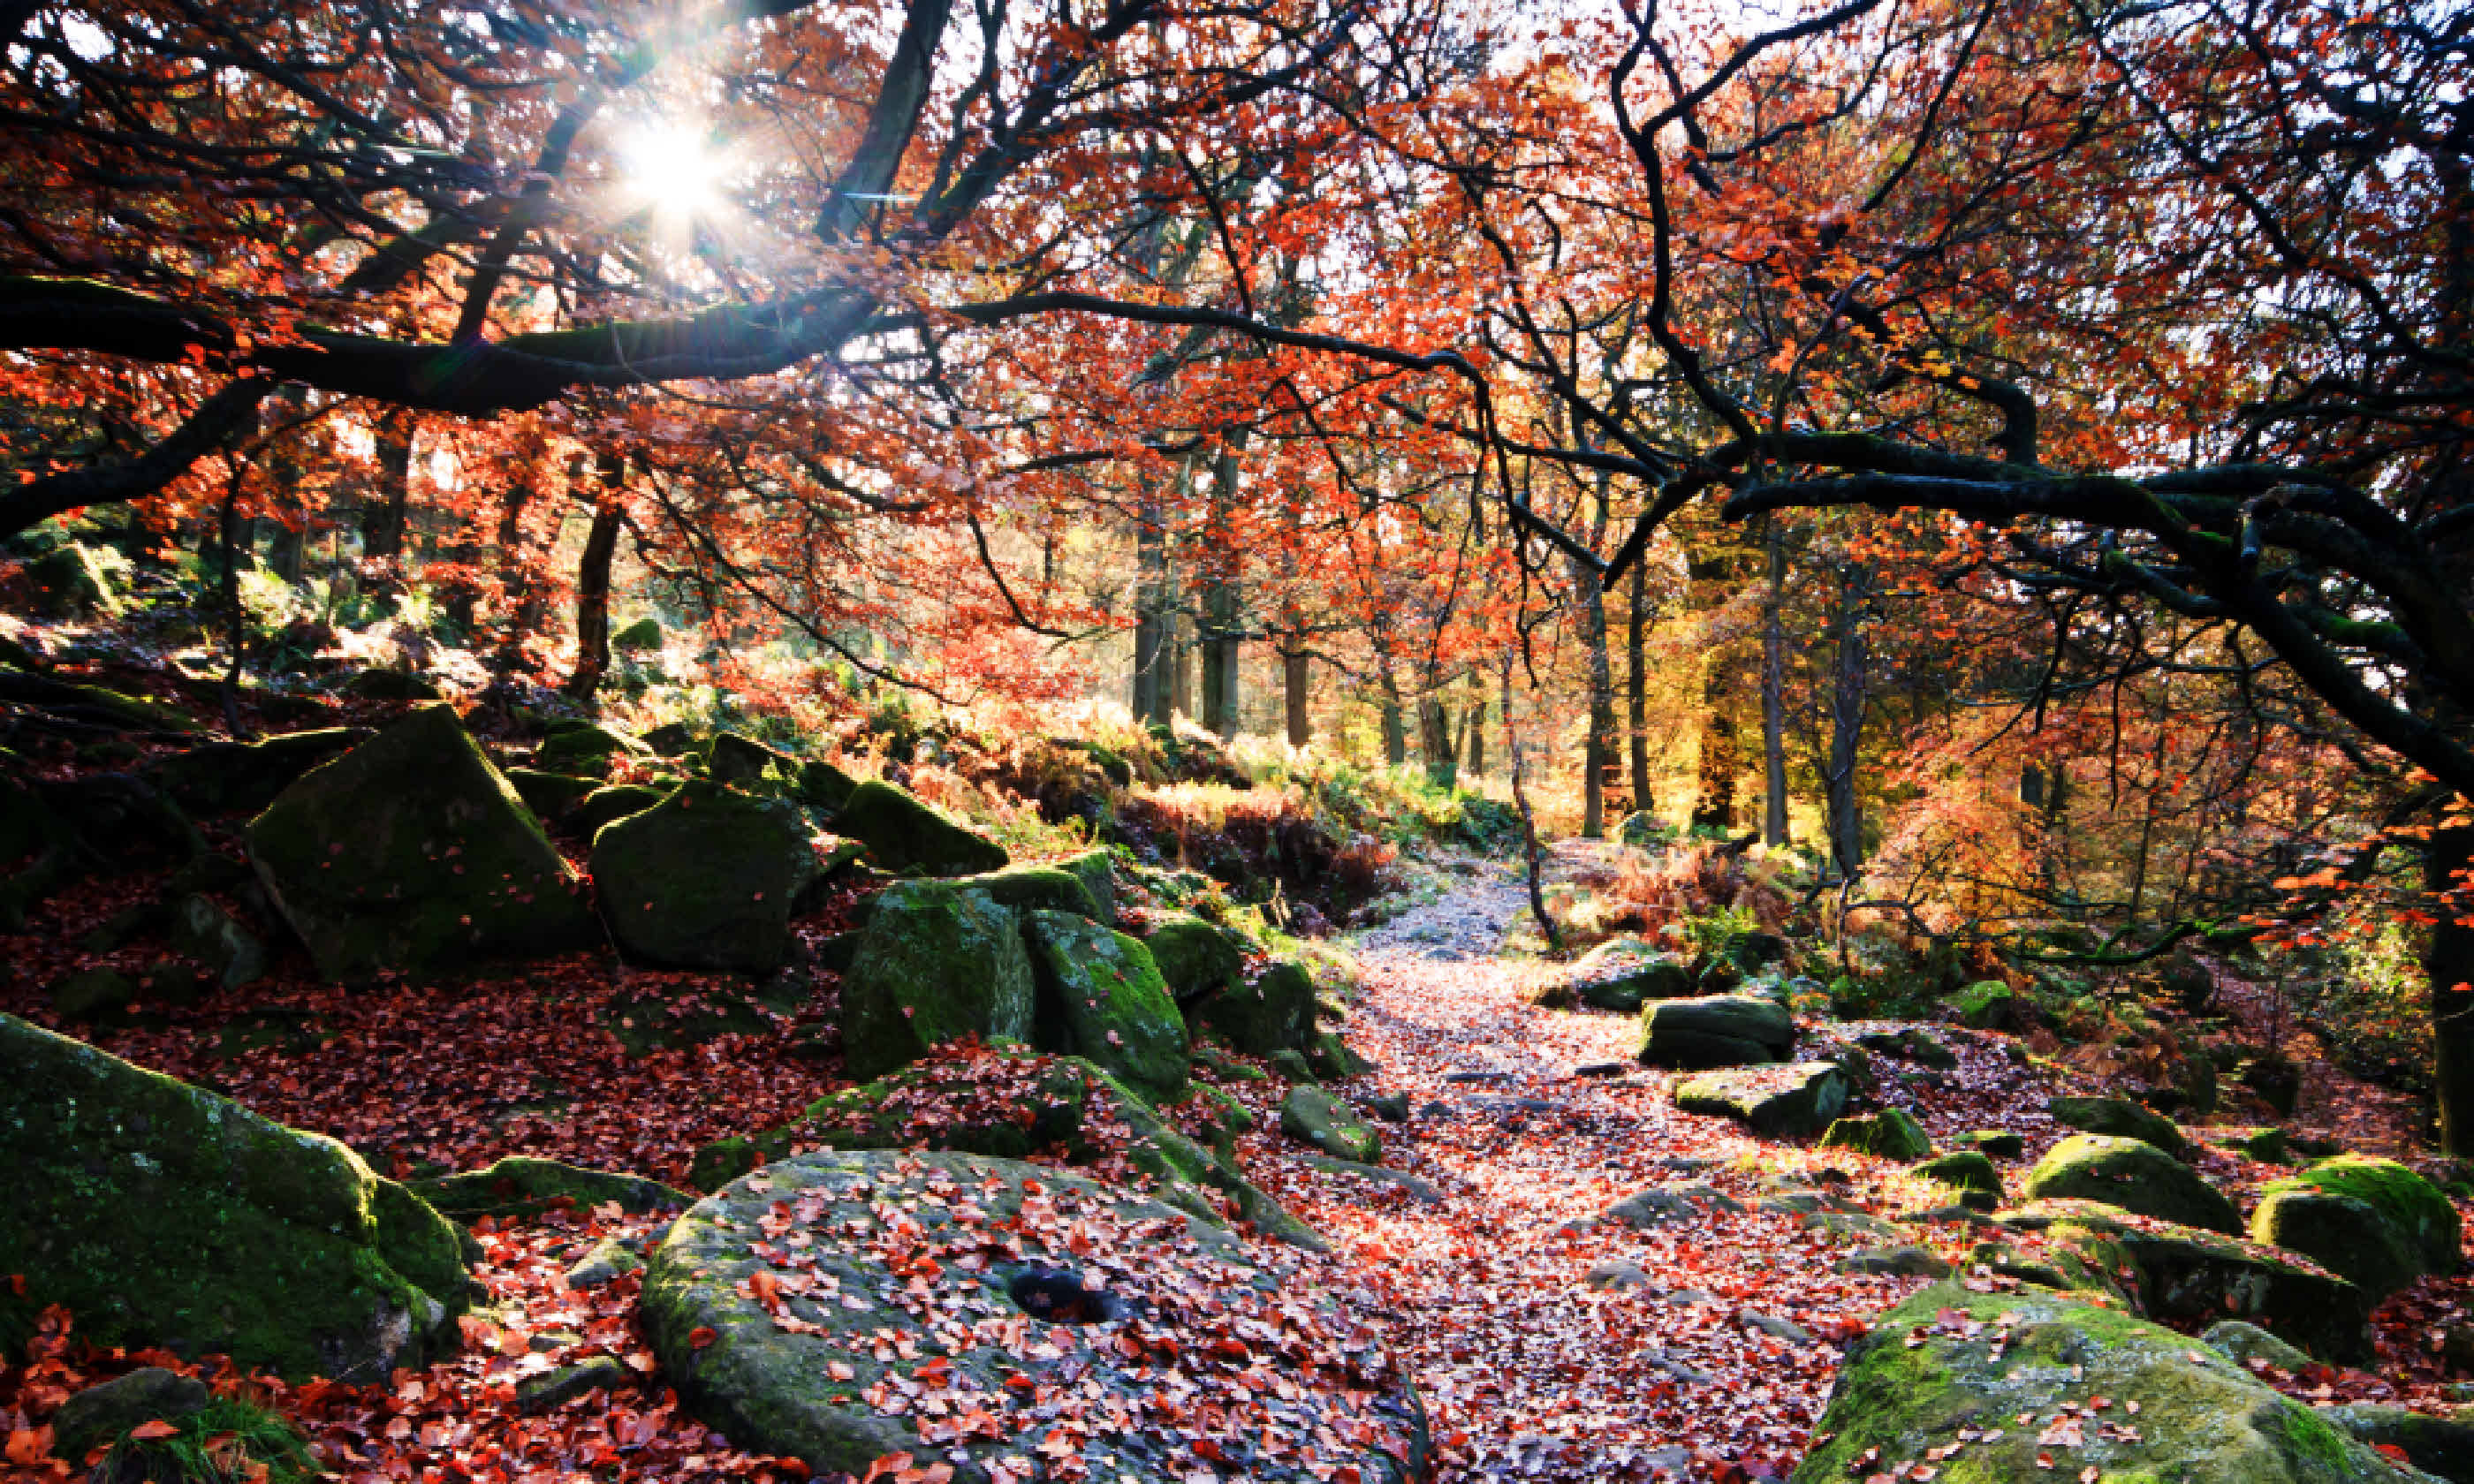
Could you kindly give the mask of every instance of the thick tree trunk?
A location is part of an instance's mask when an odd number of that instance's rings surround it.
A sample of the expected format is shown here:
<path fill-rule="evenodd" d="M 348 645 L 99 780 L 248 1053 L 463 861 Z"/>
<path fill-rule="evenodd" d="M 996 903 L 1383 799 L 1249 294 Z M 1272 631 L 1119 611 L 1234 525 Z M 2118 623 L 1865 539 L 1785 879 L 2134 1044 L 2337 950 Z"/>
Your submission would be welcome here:
<path fill-rule="evenodd" d="M 1201 724 L 1225 741 L 1239 731 L 1241 602 L 1237 554 L 1227 533 L 1228 521 L 1240 495 L 1241 470 L 1239 457 L 1246 438 L 1242 431 L 1227 436 L 1215 467 L 1210 550 L 1202 557 L 1209 577 L 1202 595 L 1201 648 Z"/>
<path fill-rule="evenodd" d="M 1783 589 L 1787 568 L 1783 536 L 1779 520 L 1774 515 L 1766 520 L 1767 586 L 1763 601 L 1762 737 L 1765 788 L 1763 842 L 1772 847 L 1783 846 L 1787 839 L 1787 794 L 1783 730 L 1786 655 L 1783 628 Z"/>
<path fill-rule="evenodd" d="M 1287 742 L 1292 748 L 1304 748 L 1311 740 L 1309 703 L 1309 657 L 1302 647 L 1281 650 L 1284 717 Z"/>
<path fill-rule="evenodd" d="M 2436 830 L 2424 848 L 2425 887 L 2435 898 L 2432 914 L 2437 918 L 2424 955 L 2435 1031 L 2437 1100 L 2443 1149 L 2455 1155 L 2474 1154 L 2474 882 L 2465 874 L 2474 868 L 2474 826 Z"/>
<path fill-rule="evenodd" d="M 1417 705 L 1419 731 L 1419 747 L 1427 782 L 1439 788 L 1450 788 L 1457 782 L 1458 750 L 1449 709 L 1433 693 L 1419 697 Z"/>
<path fill-rule="evenodd" d="M 1474 779 L 1485 777 L 1487 756 L 1485 734 L 1488 706 L 1483 680 L 1473 672 L 1470 677 L 1470 696 L 1465 710 L 1465 729 L 1467 732 L 1467 775 Z"/>
<path fill-rule="evenodd" d="M 1630 578 L 1628 598 L 1627 668 L 1627 738 L 1634 809 L 1640 812 L 1656 808 L 1650 776 L 1647 741 L 1645 635 L 1649 618 L 1644 562 L 1635 562 Z"/>
<path fill-rule="evenodd" d="M 1405 766 L 1407 752 L 1403 704 L 1389 656 L 1378 650 L 1377 659 L 1380 693 L 1380 728 L 1386 766 L 1396 769 Z"/>

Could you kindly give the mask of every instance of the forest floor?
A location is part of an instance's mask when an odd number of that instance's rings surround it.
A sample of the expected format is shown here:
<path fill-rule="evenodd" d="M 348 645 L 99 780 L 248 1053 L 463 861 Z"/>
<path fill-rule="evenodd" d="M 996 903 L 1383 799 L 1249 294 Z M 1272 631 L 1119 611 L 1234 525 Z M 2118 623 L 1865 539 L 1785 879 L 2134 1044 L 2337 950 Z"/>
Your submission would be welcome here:
<path fill-rule="evenodd" d="M 1277 1135 L 1276 1083 L 1232 1084 L 1261 1117 L 1239 1150 L 1251 1178 L 1335 1241 L 1328 1272 L 1376 1309 L 1427 1402 L 1444 1480 L 1783 1479 L 1808 1445 L 1846 1343 L 1922 1281 L 1838 1272 L 1850 1253 L 1891 1241 L 1930 1247 L 1973 1283 L 2007 1283 L 1969 1264 L 1978 1219 L 1917 1220 L 1946 1198 L 1887 1161 L 1752 1137 L 1732 1122 L 1677 1112 L 1669 1074 L 1637 1066 L 1635 1016 L 1532 1007 L 1527 994 L 1548 967 L 1503 950 L 1526 904 L 1520 875 L 1505 863 L 1451 858 L 1418 904 L 1352 940 L 1361 977 L 1345 1031 L 1375 1069 L 1349 1089 L 1407 1092 L 1410 1119 L 1384 1125 L 1383 1177 L 1342 1172 Z M 345 993 L 314 986 L 297 965 L 271 983 L 215 995 L 155 1029 L 93 1033 L 106 1047 L 178 1075 L 201 1075 L 271 1117 L 472 1167 L 506 1152 L 537 1153 L 677 1179 L 694 1143 L 717 1132 L 770 1124 L 833 1082 L 767 1038 L 744 1037 L 628 1062 L 591 1019 L 615 989 L 582 961 L 535 967 L 524 978 L 443 991 Z M 465 1353 L 384 1386 L 278 1388 L 276 1397 L 350 1479 L 752 1478 L 764 1470 L 685 1415 L 635 1329 L 635 1279 L 570 1292 L 560 1271 L 601 1234 L 645 1239 L 657 1223 L 611 1209 L 506 1224 L 484 1234 L 492 1306 L 468 1318 Z M 1957 1068 L 1881 1084 L 1880 1101 L 1907 1108 L 1939 1142 L 1975 1128 L 2018 1130 L 2028 1147 L 2002 1170 L 2010 1185 L 2061 1133 L 2041 1111 L 2051 1091 L 2099 1085 L 1995 1036 L 1935 1026 Z M 2381 1308 L 2377 1366 L 2268 1378 L 2312 1400 L 2379 1400 L 2438 1408 L 2447 1400 L 2433 1339 L 2474 1310 L 2474 1280 L 2426 1280 Z M 617 1359 L 635 1382 L 532 1416 L 516 1403 L 520 1378 L 599 1355 Z M 48 934 L 0 941 L 50 971 L 81 960 L 66 944 L 120 904 L 113 890 L 61 900 Z M 0 1407 L 125 1368 L 137 1357 L 85 1357 L 64 1343 L 44 1362 L 0 1377 Z M 1598 1218 L 1613 1203 L 1659 1185 L 1710 1187 L 1730 1198 L 1644 1230 Z M 1550 880 L 1604 869 L 1606 847 L 1571 841 L 1549 860 Z M 1897 1235 L 1840 1234 L 1817 1207 L 1907 1223 Z M 0 1007 L 48 1019 L 34 974 L 0 985 Z M 2200 1167 L 2237 1193 L 2263 1169 L 2210 1152 Z M 2361 1088 L 2314 1088 L 2328 1110 L 2365 1108 Z M 315 1024 L 307 1036 L 252 1038 L 269 1018 Z M 2393 1136 L 2395 1120 L 2375 1119 L 2353 1135 Z M 440 993 L 457 995 L 442 1037 Z"/>

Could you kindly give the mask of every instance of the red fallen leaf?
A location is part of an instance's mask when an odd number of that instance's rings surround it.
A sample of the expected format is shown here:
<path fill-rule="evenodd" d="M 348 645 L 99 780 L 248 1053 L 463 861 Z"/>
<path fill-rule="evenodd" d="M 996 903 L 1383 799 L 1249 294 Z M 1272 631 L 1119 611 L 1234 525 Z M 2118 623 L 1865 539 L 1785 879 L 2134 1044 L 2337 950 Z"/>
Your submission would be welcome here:
<path fill-rule="evenodd" d="M 54 1429 L 49 1424 L 39 1427 L 14 1429 L 10 1433 L 5 1449 L 5 1460 L 14 1467 L 36 1468 L 50 1454 L 54 1438 Z"/>
<path fill-rule="evenodd" d="M 697 1327 L 690 1332 L 689 1340 L 692 1349 L 699 1350 L 709 1347 L 717 1339 L 717 1332 L 710 1327 Z"/>
<path fill-rule="evenodd" d="M 155 1441 L 177 1436 L 179 1429 L 173 1424 L 158 1418 L 141 1424 L 130 1430 L 128 1436 L 138 1441 Z"/>
<path fill-rule="evenodd" d="M 2374 1444 L 2373 1449 L 2398 1465 L 2408 1465 L 2411 1461 L 2405 1449 L 2394 1444 Z"/>
<path fill-rule="evenodd" d="M 912 1462 L 912 1455 L 905 1451 L 881 1456 L 874 1460 L 862 1479 L 861 1484 L 871 1484 L 876 1479 L 891 1474 L 896 1474 L 910 1468 Z"/>

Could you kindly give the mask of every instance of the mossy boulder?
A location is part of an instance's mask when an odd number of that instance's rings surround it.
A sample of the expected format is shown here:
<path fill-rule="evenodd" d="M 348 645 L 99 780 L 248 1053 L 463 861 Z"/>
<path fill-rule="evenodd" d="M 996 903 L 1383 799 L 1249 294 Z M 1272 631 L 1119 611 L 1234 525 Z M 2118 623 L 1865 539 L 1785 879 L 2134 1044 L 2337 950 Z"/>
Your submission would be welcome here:
<path fill-rule="evenodd" d="M 1734 1118 L 1763 1137 L 1788 1138 L 1808 1137 L 1823 1132 L 1845 1107 L 1849 1089 L 1843 1072 L 1833 1063 L 1816 1062 L 1781 1066 L 1752 1067 L 1707 1072 L 1677 1085 L 1674 1095 L 1677 1108 L 1683 1112 Z"/>
<path fill-rule="evenodd" d="M 2173 1121 L 2123 1098 L 2058 1095 L 2048 1102 L 2048 1112 L 2056 1123 L 2088 1133 L 2140 1140 L 2180 1159 L 2189 1153 L 2188 1141 Z"/>
<path fill-rule="evenodd" d="M 2232 1318 L 2254 1322 L 2330 1363 L 2360 1363 L 2370 1358 L 2369 1296 L 2348 1281 L 2287 1252 L 2212 1232 L 2123 1212 L 2118 1209 L 2083 1200 L 2041 1200 L 2001 1218 L 2015 1229 L 2043 1231 L 2049 1251 L 2070 1255 L 2077 1270 L 2093 1279 L 2098 1275 L 2131 1298 L 2147 1317 L 2161 1322 L 2203 1324 Z"/>
<path fill-rule="evenodd" d="M 1987 980 L 1969 983 L 1952 994 L 1948 1002 L 1950 1010 L 1962 1024 L 1977 1029 L 2020 1031 L 2029 1028 L 2035 1017 L 2031 1002 L 2001 981 Z"/>
<path fill-rule="evenodd" d="M 901 788 L 875 779 L 857 784 L 836 813 L 835 829 L 866 845 L 872 861 L 887 872 L 934 876 L 965 876 L 1000 870 L 1009 863 L 1005 849 L 948 817 Z"/>
<path fill-rule="evenodd" d="M 1266 1058 L 1283 1050 L 1304 1054 L 1313 1044 L 1316 1033 L 1315 986 L 1304 965 L 1285 958 L 1273 961 L 1250 978 L 1242 978 L 1203 1000 L 1192 1013 L 1196 1020 L 1240 1051 Z"/>
<path fill-rule="evenodd" d="M 1340 1081 L 1363 1075 L 1373 1069 L 1373 1065 L 1349 1046 L 1342 1035 L 1333 1030 L 1318 1030 L 1304 1052 L 1308 1065 L 1318 1081 Z"/>
<path fill-rule="evenodd" d="M 285 1374 L 382 1382 L 394 1366 L 422 1366 L 452 1350 L 466 1293 L 465 1237 L 435 1211 L 332 1138 L 281 1127 L 230 1101 L 3 1014 L 0 1020 L 0 1161 L 10 1171 L 11 1197 L 0 1203 L 0 1254 L 27 1281 L 24 1298 L 0 1288 L 0 1343 L 13 1355 L 31 1333 L 37 1304 L 65 1304 L 81 1336 L 105 1346 L 163 1346 L 190 1357 L 217 1352 Z"/>
<path fill-rule="evenodd" d="M 510 1155 L 482 1169 L 407 1183 L 407 1187 L 444 1215 L 467 1223 L 484 1216 L 502 1218 L 533 1216 L 554 1209 L 570 1209 L 581 1213 L 614 1203 L 631 1213 L 686 1208 L 693 1198 L 667 1185 L 643 1177 L 594 1170 L 546 1159 Z"/>
<path fill-rule="evenodd" d="M 2034 1289 L 1981 1295 L 1946 1282 L 1926 1288 L 1883 1315 L 1846 1355 L 1813 1448 L 1792 1475 L 1792 1484 L 1835 1484 L 1868 1475 L 1903 1476 L 1931 1457 L 1938 1484 L 2012 1484 L 2025 1479 L 2095 1477 L 2121 1484 L 2391 1484 L 2397 1475 L 2383 1458 L 2302 1404 L 2281 1396 L 2228 1360 L 2195 1348 L 2186 1335 L 2062 1295 Z M 2048 1443 L 2044 1438 L 2067 1408 L 2087 1419 Z M 2099 1395 L 2113 1402 L 2105 1413 L 2090 1408 Z"/>
<path fill-rule="evenodd" d="M 1856 1044 L 1870 1051 L 1939 1070 L 1953 1070 L 1960 1065 L 1957 1055 L 1929 1034 L 1920 1029 L 1908 1027 L 1895 1030 L 1863 1033 L 1855 1038 Z"/>
<path fill-rule="evenodd" d="M 507 780 L 481 752 L 449 706 L 423 706 L 369 741 L 301 777 L 248 826 L 251 859 L 271 899 L 307 946 L 322 976 L 358 982 L 387 971 L 436 972 L 500 959 L 570 951 L 605 941 L 578 882 Z"/>
<path fill-rule="evenodd" d="M 618 784 L 597 788 L 587 795 L 574 805 L 563 826 L 587 840 L 593 839 L 601 828 L 613 823 L 654 807 L 667 796 L 664 790 L 646 784 Z"/>
<path fill-rule="evenodd" d="M 1381 1133 L 1361 1118 L 1347 1105 L 1316 1086 L 1303 1085 L 1291 1088 L 1280 1105 L 1280 1127 L 1283 1135 L 1334 1157 L 1369 1164 L 1380 1162 Z"/>
<path fill-rule="evenodd" d="M 1035 997 L 1032 967 L 1014 913 L 982 894 L 934 881 L 897 883 L 878 897 L 841 986 L 840 1015 L 846 1068 L 852 1077 L 872 1079 L 916 1059 L 931 1047 L 973 1035 L 982 1041 L 1028 1040 L 1031 1032 Z"/>
<path fill-rule="evenodd" d="M 335 728 L 266 736 L 251 743 L 208 741 L 162 758 L 147 767 L 146 776 L 186 812 L 197 817 L 261 811 L 308 770 L 340 755 L 376 734 L 366 728 Z"/>
<path fill-rule="evenodd" d="M 998 1457 L 1031 1457 L 1059 1425 L 1055 1409 L 1034 1402 L 1047 1387 L 1073 1387 L 1124 1422 L 1077 1433 L 1076 1454 L 1094 1478 L 1163 1484 L 1189 1476 L 1193 1445 L 1206 1438 L 1234 1474 L 1290 1484 L 1352 1469 L 1366 1480 L 1398 1484 L 1427 1468 L 1422 1416 L 1403 1376 L 1379 1347 L 1345 1347 L 1340 1339 L 1366 1322 L 1278 1248 L 1249 1244 L 1183 1211 L 1067 1171 L 956 1152 L 811 1153 L 769 1165 L 712 1195 L 676 1221 L 647 1264 L 642 1312 L 649 1345 L 691 1409 L 745 1450 L 798 1456 L 818 1473 L 860 1474 L 890 1452 L 953 1469 L 957 1481 L 984 1481 Z M 1228 1361 L 1266 1376 L 1266 1393 L 1227 1393 L 1206 1416 L 1194 1408 L 1192 1368 Z M 796 1241 L 800 1263 L 772 1268 L 749 1248 L 760 1222 Z M 988 1420 L 965 1430 L 936 1424 L 966 1404 Z M 978 1318 L 924 1327 L 921 1312 Z M 1332 1370 L 1306 1372 L 1307 1356 L 1328 1354 Z M 918 1336 L 898 1349 L 884 1340 L 894 1329 Z M 1225 1344 L 1230 1337 L 1250 1348 L 1243 1362 Z"/>
<path fill-rule="evenodd" d="M 1831 1124 L 1820 1141 L 1824 1147 L 1841 1147 L 1876 1157 L 1904 1162 L 1921 1159 L 1932 1151 L 1929 1137 L 1912 1116 L 1903 1109 L 1891 1109 L 1873 1116 L 1839 1118 Z"/>
<path fill-rule="evenodd" d="M 1048 863 L 1054 867 L 1071 874 L 1081 883 L 1099 910 L 1098 920 L 1110 926 L 1120 925 L 1117 916 L 1113 860 L 1106 849 L 1094 849 Z"/>
<path fill-rule="evenodd" d="M 557 820 L 567 815 L 584 800 L 606 786 L 601 780 L 522 767 L 511 767 L 504 771 L 508 779 L 526 805 L 536 816 L 545 820 Z"/>
<path fill-rule="evenodd" d="M 1599 1009 L 1637 1014 L 1647 1001 L 1688 997 L 1694 993 L 1694 979 L 1688 965 L 1677 957 L 1660 951 L 1639 938 L 1619 937 L 1599 945 L 1568 967 L 1559 982 L 1578 1003 Z"/>
<path fill-rule="evenodd" d="M 1911 1174 L 1957 1191 L 1960 1204 L 1968 1209 L 1990 1211 L 2000 1207 L 2005 1193 L 1999 1171 L 1988 1156 L 1977 1150 L 1961 1150 L 1913 1164 Z"/>
<path fill-rule="evenodd" d="M 1191 1008 L 1237 983 L 1244 969 L 1244 956 L 1237 943 L 1225 930 L 1190 913 L 1171 911 L 1152 914 L 1141 935 L 1179 1005 Z"/>
<path fill-rule="evenodd" d="M 269 958 L 265 944 L 210 897 L 201 893 L 189 893 L 172 901 L 167 938 L 173 950 L 202 966 L 226 989 L 259 980 L 268 971 Z"/>
<path fill-rule="evenodd" d="M 1140 941 L 1099 924 L 1086 916 L 1067 911 L 1029 910 L 1024 919 L 1038 993 L 1033 1016 L 1035 1043 L 1046 1049 L 1081 1057 L 1101 1066 L 1157 1102 L 1175 1101 L 1186 1092 L 1189 1041 L 1186 1026 L 1147 948 Z M 1087 898 L 1075 878 L 1055 873 Z"/>
<path fill-rule="evenodd" d="M 999 904 L 1022 912 L 1038 910 L 1069 913 L 1099 922 L 1102 912 L 1079 877 L 1054 865 L 1015 865 L 995 872 L 953 879 L 956 886 L 982 891 Z"/>
<path fill-rule="evenodd" d="M 1792 1018 L 1786 1008 L 1768 998 L 1745 994 L 1726 994 L 1650 1002 L 1642 1012 L 1642 1041 L 1637 1058 L 1646 1065 L 1687 1068 L 1736 1066 L 1784 1061 L 1796 1035 Z"/>
<path fill-rule="evenodd" d="M 2380 1298 L 2427 1274 L 2452 1274 L 2463 1261 L 2460 1217 L 2448 1197 L 2427 1180 L 2393 1160 L 2346 1154 L 2265 1185 L 2248 1231 L 2255 1240 L 2303 1254 Z"/>
<path fill-rule="evenodd" d="M 206 1381 L 158 1366 L 146 1366 L 79 1391 L 62 1403 L 53 1420 L 55 1456 L 81 1465 L 91 1450 L 113 1444 L 134 1428 L 154 1421 L 177 1424 L 207 1408 L 214 1394 Z M 123 1476 L 115 1470 L 88 1476 L 109 1479 Z"/>
<path fill-rule="evenodd" d="M 540 771 L 569 775 L 605 776 L 614 760 L 625 756 L 651 756 L 653 751 L 643 742 L 613 729 L 588 723 L 572 722 L 558 724 L 536 751 L 533 766 Z"/>
<path fill-rule="evenodd" d="M 796 793 L 805 802 L 826 811 L 837 810 L 849 798 L 859 781 L 831 762 L 812 759 L 799 765 L 796 778 Z"/>
<path fill-rule="evenodd" d="M 618 628 L 608 636 L 611 647 L 621 652 L 641 652 L 658 650 L 665 644 L 664 629 L 658 619 L 647 615 Z"/>
<path fill-rule="evenodd" d="M 2400 1407 L 2359 1402 L 2324 1409 L 2321 1416 L 2358 1442 L 2377 1449 L 2394 1448 L 2414 1468 L 2439 1479 L 2453 1481 L 2474 1478 L 2474 1421 L 2427 1415 Z"/>
<path fill-rule="evenodd" d="M 2228 1197 L 2173 1157 L 2152 1145 L 2134 1138 L 2086 1134 L 2069 1137 L 2053 1147 L 2028 1173 L 2022 1188 L 2029 1200 L 2076 1199 L 2096 1202 L 2161 1220 L 2231 1235 L 2244 1231 L 2239 1210 Z"/>
<path fill-rule="evenodd" d="M 794 901 L 816 873 L 805 817 L 788 801 L 756 797 L 718 783 L 699 780 L 683 784 L 658 806 L 613 822 L 594 835 L 590 862 L 604 917 L 620 947 L 635 958 L 666 967 L 764 972 L 781 965 L 790 948 L 788 922 Z"/>
<path fill-rule="evenodd" d="M 751 788 L 764 783 L 796 789 L 803 774 L 801 761 L 735 732 L 724 731 L 714 735 L 706 750 L 707 774 L 715 781 Z"/>
<path fill-rule="evenodd" d="M 2280 1126 L 2263 1126 L 2211 1130 L 2208 1137 L 2219 1148 L 2259 1162 L 2284 1164 L 2293 1162 L 2288 1131 Z"/>
<path fill-rule="evenodd" d="M 2015 1131 L 1994 1129 L 1970 1131 L 1954 1137 L 1951 1141 L 1955 1145 L 1979 1151 L 1991 1158 L 2001 1160 L 2016 1160 L 2024 1157 L 2025 1146 L 2025 1137 Z"/>
<path fill-rule="evenodd" d="M 56 620 L 116 616 L 122 607 L 110 577 L 90 549 L 73 540 L 33 559 L 22 569 L 21 577 L 31 593 L 35 611 Z"/>

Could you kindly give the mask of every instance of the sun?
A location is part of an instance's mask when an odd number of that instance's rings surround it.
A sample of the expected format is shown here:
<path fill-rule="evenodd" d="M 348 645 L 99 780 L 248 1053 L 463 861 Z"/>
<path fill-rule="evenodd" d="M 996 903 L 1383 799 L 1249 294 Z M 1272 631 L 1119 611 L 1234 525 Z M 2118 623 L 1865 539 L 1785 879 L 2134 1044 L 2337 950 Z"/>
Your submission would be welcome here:
<path fill-rule="evenodd" d="M 721 187 L 730 164 L 726 152 L 715 148 L 705 129 L 672 121 L 647 124 L 625 138 L 620 151 L 628 188 L 665 213 L 684 217 L 713 214 L 724 204 Z"/>

